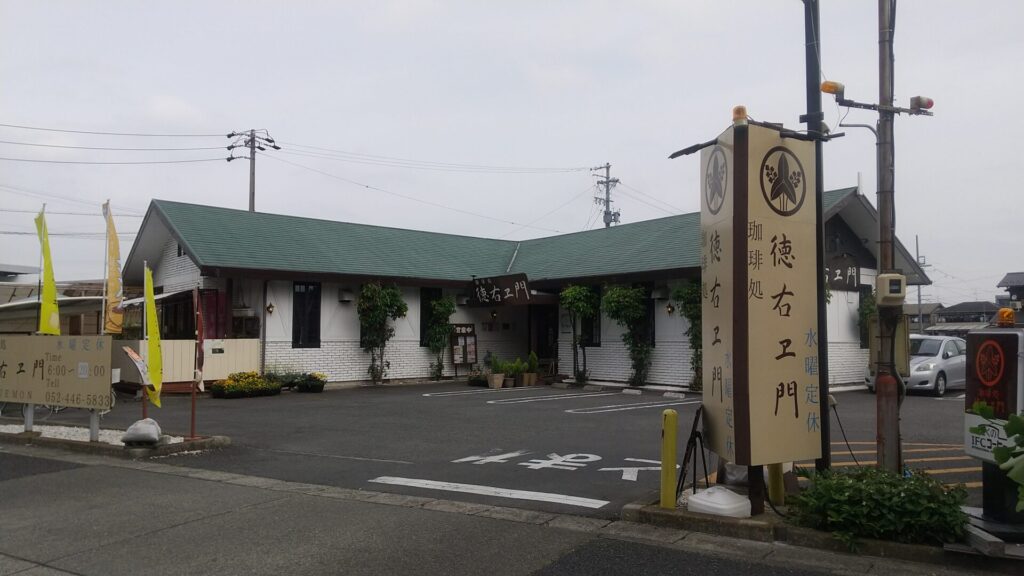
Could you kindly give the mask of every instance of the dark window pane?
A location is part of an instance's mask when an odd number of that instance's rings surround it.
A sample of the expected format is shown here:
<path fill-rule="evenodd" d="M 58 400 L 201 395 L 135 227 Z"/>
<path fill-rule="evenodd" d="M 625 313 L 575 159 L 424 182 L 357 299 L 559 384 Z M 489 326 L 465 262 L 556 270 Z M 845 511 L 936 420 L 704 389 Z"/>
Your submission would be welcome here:
<path fill-rule="evenodd" d="M 320 347 L 320 329 L 321 287 L 319 282 L 295 282 L 293 293 L 293 348 Z"/>

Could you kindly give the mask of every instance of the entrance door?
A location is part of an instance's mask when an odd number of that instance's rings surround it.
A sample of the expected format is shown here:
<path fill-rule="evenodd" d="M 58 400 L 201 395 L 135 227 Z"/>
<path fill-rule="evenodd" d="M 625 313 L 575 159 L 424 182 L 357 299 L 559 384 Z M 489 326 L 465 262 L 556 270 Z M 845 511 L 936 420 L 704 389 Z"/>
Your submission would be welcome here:
<path fill-rule="evenodd" d="M 542 364 L 549 365 L 557 361 L 558 342 L 558 306 L 544 305 L 530 305 L 530 323 L 531 327 L 530 342 L 531 351 L 535 351 Z"/>

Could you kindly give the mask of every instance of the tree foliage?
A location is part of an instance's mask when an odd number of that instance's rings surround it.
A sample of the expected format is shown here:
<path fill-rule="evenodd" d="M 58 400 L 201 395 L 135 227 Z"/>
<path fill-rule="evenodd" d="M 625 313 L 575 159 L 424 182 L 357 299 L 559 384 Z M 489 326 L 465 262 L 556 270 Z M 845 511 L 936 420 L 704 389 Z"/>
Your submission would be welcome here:
<path fill-rule="evenodd" d="M 677 287 L 673 290 L 671 298 L 679 304 L 679 313 L 688 321 L 688 326 L 685 331 L 691 351 L 690 362 L 692 377 L 690 387 L 692 391 L 702 391 L 702 312 L 701 289 L 698 282 L 693 281 Z"/>
<path fill-rule="evenodd" d="M 387 343 L 394 335 L 395 330 L 391 322 L 406 315 L 409 308 L 402 298 L 400 289 L 393 285 L 385 287 L 378 282 L 363 285 L 357 306 L 361 332 L 361 347 L 372 356 L 368 372 L 374 384 L 382 383 L 390 364 L 385 358 L 385 351 Z"/>
<path fill-rule="evenodd" d="M 650 368 L 652 347 L 648 337 L 647 294 L 644 288 L 614 285 L 606 287 L 602 302 L 602 307 L 608 317 L 615 321 L 626 330 L 621 337 L 628 349 L 633 371 L 630 380 L 630 385 L 639 386 L 645 384 Z"/>
<path fill-rule="evenodd" d="M 560 306 L 569 313 L 572 330 L 573 370 L 574 379 L 581 383 L 586 381 L 588 375 L 586 360 L 586 349 L 582 345 L 582 337 L 579 330 L 579 322 L 585 321 L 594 317 L 599 311 L 599 302 L 596 294 L 590 287 L 575 285 L 569 285 L 560 292 Z M 580 352 L 582 352 L 582 370 L 579 363 Z"/>
<path fill-rule="evenodd" d="M 443 373 L 444 357 L 444 351 L 448 346 L 451 333 L 450 317 L 455 311 L 455 300 L 450 296 L 445 296 L 431 303 L 427 329 L 427 342 L 429 350 L 435 355 L 436 361 L 431 363 L 431 378 L 440 379 Z"/>

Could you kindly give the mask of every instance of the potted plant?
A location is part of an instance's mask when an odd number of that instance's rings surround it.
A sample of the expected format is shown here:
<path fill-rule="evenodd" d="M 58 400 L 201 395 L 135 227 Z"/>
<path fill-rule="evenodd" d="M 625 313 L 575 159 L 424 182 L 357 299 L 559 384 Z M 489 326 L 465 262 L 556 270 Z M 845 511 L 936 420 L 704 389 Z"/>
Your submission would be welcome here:
<path fill-rule="evenodd" d="M 537 383 L 539 360 L 535 352 L 531 351 L 528 357 L 526 365 L 526 370 L 524 374 L 524 385 L 529 386 L 535 386 Z"/>
<path fill-rule="evenodd" d="M 488 386 L 488 377 L 484 374 L 479 371 L 474 369 L 469 374 L 467 379 L 470 386 Z"/>
<path fill-rule="evenodd" d="M 527 364 L 523 362 L 519 357 L 513 363 L 512 375 L 514 379 L 514 387 L 521 387 L 527 385 L 525 376 Z"/>
<path fill-rule="evenodd" d="M 499 360 L 497 355 L 493 355 L 490 360 L 490 366 L 491 372 L 488 376 L 488 386 L 493 389 L 500 388 L 502 387 L 505 376 L 503 371 L 504 363 Z"/>
<path fill-rule="evenodd" d="M 323 392 L 324 386 L 327 382 L 327 378 L 326 374 L 319 372 L 311 372 L 313 373 L 304 374 L 300 380 L 296 383 L 296 391 L 302 393 L 319 393 Z"/>
<path fill-rule="evenodd" d="M 515 362 L 510 361 L 503 364 L 504 379 L 503 386 L 507 388 L 511 388 L 515 386 L 516 366 Z"/>

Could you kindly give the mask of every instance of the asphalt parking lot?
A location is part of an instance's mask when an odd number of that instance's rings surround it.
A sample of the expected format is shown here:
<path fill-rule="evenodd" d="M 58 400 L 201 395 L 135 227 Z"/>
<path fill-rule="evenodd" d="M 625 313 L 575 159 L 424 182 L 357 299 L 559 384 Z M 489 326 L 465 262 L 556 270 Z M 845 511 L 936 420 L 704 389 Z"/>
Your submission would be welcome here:
<path fill-rule="evenodd" d="M 684 443 L 700 397 L 666 398 L 661 392 L 645 391 L 638 396 L 617 390 L 595 391 L 541 387 L 492 390 L 445 382 L 436 384 L 335 389 L 319 394 L 284 393 L 275 397 L 232 400 L 199 399 L 198 434 L 231 436 L 234 445 L 223 450 L 163 458 L 161 462 L 286 480 L 465 501 L 608 518 L 616 517 L 624 504 L 647 496 L 658 489 L 662 411 L 667 407 L 679 411 L 680 443 Z M 980 501 L 980 464 L 963 455 L 957 418 L 962 418 L 963 401 L 952 395 L 944 399 L 913 396 L 907 399 L 902 412 L 905 455 L 910 465 L 931 469 L 945 483 L 967 482 L 972 501 Z M 874 397 L 863 390 L 837 394 L 839 415 L 853 451 L 850 455 L 833 413 L 833 458 L 837 467 L 874 462 Z M 164 397 L 164 408 L 149 410 L 169 435 L 188 433 L 188 397 Z M 123 401 L 103 419 L 103 427 L 123 428 L 141 416 L 139 403 Z M 51 417 L 48 422 L 85 422 L 85 412 L 70 410 Z"/>

